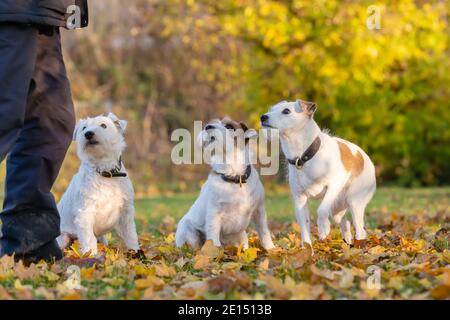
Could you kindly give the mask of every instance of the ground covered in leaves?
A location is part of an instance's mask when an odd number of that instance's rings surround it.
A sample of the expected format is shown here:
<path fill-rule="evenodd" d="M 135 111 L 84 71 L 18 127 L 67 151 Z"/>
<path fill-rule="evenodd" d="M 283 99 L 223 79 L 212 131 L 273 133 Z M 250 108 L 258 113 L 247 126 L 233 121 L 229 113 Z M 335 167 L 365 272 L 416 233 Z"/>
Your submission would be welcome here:
<path fill-rule="evenodd" d="M 328 240 L 315 241 L 312 248 L 301 248 L 298 224 L 293 222 L 293 218 L 277 219 L 277 209 L 292 212 L 288 198 L 278 199 L 276 208 L 268 205 L 270 225 L 278 248 L 269 252 L 262 249 L 256 235 L 251 233 L 249 250 L 234 247 L 216 248 L 209 241 L 197 253 L 188 248 L 176 249 L 174 245 L 174 233 L 179 215 L 166 214 L 153 220 L 141 207 L 148 207 L 149 203 L 141 203 L 138 218 L 142 248 L 146 257 L 136 257 L 122 251 L 112 235 L 109 247 L 100 246 L 101 256 L 94 258 L 81 257 L 77 242 L 65 252 L 66 257 L 64 261 L 52 264 L 41 263 L 27 267 L 9 257 L 0 257 L 0 299 L 350 299 L 448 299 L 450 295 L 450 266 L 449 235 L 450 223 L 448 188 L 436 192 L 403 192 L 381 191 L 381 195 L 374 199 L 375 205 L 368 209 L 368 240 L 350 247 L 341 241 L 338 228 L 334 227 Z M 408 210 L 392 209 L 382 201 L 407 201 L 402 206 Z M 171 212 L 170 202 L 166 199 L 159 204 L 159 210 Z M 312 233 L 317 239 L 317 229 L 313 227 Z M 286 201 L 280 208 L 279 201 Z"/>

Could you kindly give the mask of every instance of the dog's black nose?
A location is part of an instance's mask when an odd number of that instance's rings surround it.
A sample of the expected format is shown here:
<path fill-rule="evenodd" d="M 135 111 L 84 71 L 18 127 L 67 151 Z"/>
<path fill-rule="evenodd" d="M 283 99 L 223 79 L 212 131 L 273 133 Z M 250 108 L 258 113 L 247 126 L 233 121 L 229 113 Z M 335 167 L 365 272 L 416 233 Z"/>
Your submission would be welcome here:
<path fill-rule="evenodd" d="M 87 131 L 86 133 L 85 131 L 85 135 L 84 133 L 86 139 L 89 140 L 90 140 L 94 137 L 95 133 L 91 131 Z"/>
<path fill-rule="evenodd" d="M 261 122 L 264 122 L 268 120 L 269 118 L 269 116 L 265 114 L 263 114 L 260 118 Z"/>
<path fill-rule="evenodd" d="M 207 125 L 205 128 L 206 131 L 212 129 L 216 128 L 212 125 Z"/>

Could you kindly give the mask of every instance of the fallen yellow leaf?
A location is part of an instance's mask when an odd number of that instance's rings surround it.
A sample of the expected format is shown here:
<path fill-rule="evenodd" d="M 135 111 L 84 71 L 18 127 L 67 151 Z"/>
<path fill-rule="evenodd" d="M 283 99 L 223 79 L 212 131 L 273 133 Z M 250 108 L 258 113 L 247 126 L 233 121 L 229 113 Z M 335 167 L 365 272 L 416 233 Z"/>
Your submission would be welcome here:
<path fill-rule="evenodd" d="M 154 276 L 148 276 L 146 277 L 148 278 L 135 280 L 135 284 L 136 288 L 141 290 L 144 289 L 151 287 L 156 291 L 161 289 L 163 287 L 164 283 L 165 282 Z"/>
<path fill-rule="evenodd" d="M 194 262 L 194 268 L 197 269 L 204 269 L 208 267 L 211 261 L 211 258 L 208 256 L 200 254 L 199 254 L 194 257 L 195 264 Z"/>
<path fill-rule="evenodd" d="M 386 251 L 387 250 L 383 247 L 379 245 L 376 246 L 371 248 L 367 251 L 371 254 L 378 255 Z"/>
<path fill-rule="evenodd" d="M 252 247 L 245 250 L 239 254 L 239 258 L 246 264 L 248 264 L 252 262 L 257 258 L 257 254 L 259 250 L 258 248 Z"/>
<path fill-rule="evenodd" d="M 269 260 L 270 259 L 266 258 L 264 260 L 259 263 L 258 268 L 259 269 L 262 271 L 267 271 L 269 267 Z"/>
<path fill-rule="evenodd" d="M 223 249 L 222 249 L 219 247 L 214 246 L 212 240 L 207 240 L 201 249 L 200 252 L 202 255 L 207 256 L 211 258 L 216 258 L 221 256 L 222 254 L 223 256 Z"/>

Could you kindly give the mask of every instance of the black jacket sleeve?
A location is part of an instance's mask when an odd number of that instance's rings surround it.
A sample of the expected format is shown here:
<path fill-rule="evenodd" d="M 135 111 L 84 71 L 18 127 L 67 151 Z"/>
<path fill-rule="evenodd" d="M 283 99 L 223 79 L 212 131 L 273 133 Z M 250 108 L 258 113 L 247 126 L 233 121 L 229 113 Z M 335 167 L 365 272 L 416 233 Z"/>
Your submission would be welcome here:
<path fill-rule="evenodd" d="M 68 8 L 71 6 L 75 5 L 79 7 L 81 16 L 80 23 L 80 27 L 86 27 L 88 24 L 88 9 L 87 0 L 0 0 L 0 22 L 7 22 L 20 23 L 34 25 L 42 25 L 62 27 L 67 27 L 67 21 L 70 17 L 72 13 Z"/>

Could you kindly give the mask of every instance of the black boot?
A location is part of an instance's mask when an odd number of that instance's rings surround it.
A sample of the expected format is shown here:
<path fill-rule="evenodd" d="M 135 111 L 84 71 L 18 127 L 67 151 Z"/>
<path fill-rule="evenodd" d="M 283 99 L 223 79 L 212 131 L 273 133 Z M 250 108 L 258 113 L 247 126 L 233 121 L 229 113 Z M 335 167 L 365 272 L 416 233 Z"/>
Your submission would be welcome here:
<path fill-rule="evenodd" d="M 30 263 L 37 262 L 42 259 L 46 261 L 58 260 L 62 258 L 62 253 L 55 239 L 59 236 L 59 216 L 52 212 L 44 212 L 40 213 L 36 212 L 22 211 L 23 212 L 3 213 L 0 216 L 3 222 L 2 229 L 2 236 L 0 239 L 0 255 L 14 255 L 15 260 L 23 260 Z"/>
<path fill-rule="evenodd" d="M 23 259 L 24 265 L 28 265 L 32 263 L 37 263 L 42 260 L 48 262 L 52 262 L 63 259 L 63 254 L 56 241 L 56 239 L 34 250 L 24 254 L 14 254 L 14 258 L 16 262 Z M 4 254 L 0 245 L 0 257 L 4 255 Z"/>

